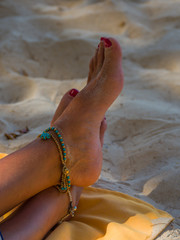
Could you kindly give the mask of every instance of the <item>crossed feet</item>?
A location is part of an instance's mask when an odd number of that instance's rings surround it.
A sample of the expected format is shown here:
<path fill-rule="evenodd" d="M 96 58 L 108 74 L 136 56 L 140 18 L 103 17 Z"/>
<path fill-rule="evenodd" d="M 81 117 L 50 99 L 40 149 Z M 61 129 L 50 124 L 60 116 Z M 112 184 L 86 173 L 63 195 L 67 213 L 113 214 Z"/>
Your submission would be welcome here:
<path fill-rule="evenodd" d="M 67 166 L 70 170 L 71 184 L 82 187 L 91 185 L 96 181 L 100 174 L 102 163 L 102 148 L 104 133 L 106 126 L 106 122 L 104 116 L 107 110 L 120 93 L 123 87 L 123 75 L 121 65 L 121 49 L 117 41 L 112 38 L 102 38 L 95 55 L 90 62 L 88 79 L 87 84 L 80 92 L 74 89 L 69 92 L 71 93 L 66 93 L 56 111 L 51 124 L 56 127 L 61 131 L 66 147 L 67 155 Z M 0 175 L 4 181 L 0 181 L 0 216 L 21 202 L 26 200 L 45 189 L 57 184 L 60 178 L 60 170 L 58 158 L 59 158 L 58 152 L 55 144 L 51 141 L 42 142 L 40 139 L 36 139 L 32 143 L 2 159 L 0 163 Z"/>
<path fill-rule="evenodd" d="M 123 87 L 123 76 L 121 66 L 121 50 L 118 42 L 114 39 L 101 38 L 101 41 L 95 54 L 90 62 L 88 79 L 87 84 L 83 90 L 79 92 L 74 89 L 64 95 L 56 111 L 51 124 L 61 130 L 66 147 L 67 153 L 67 165 L 70 171 L 71 182 L 73 186 L 71 190 L 73 198 L 74 205 L 78 203 L 82 188 L 81 187 L 93 184 L 99 176 L 101 170 L 102 160 L 102 148 L 106 123 L 104 116 L 107 110 L 120 93 Z M 60 173 L 59 168 L 59 161 L 57 161 L 57 150 L 53 143 L 44 143 L 39 139 L 24 148 L 8 156 L 1 162 L 2 174 L 5 173 L 3 178 L 5 180 L 0 185 L 0 195 L 3 196 L 0 203 L 0 214 L 2 214 L 19 203 L 33 196 L 35 196 L 26 202 L 14 216 L 1 225 L 1 229 L 6 239 L 20 239 L 19 235 L 24 234 L 23 239 L 41 239 L 58 220 L 66 214 L 68 204 L 69 200 L 66 194 L 59 194 L 55 188 L 48 188 L 58 182 Z M 28 226 L 24 220 L 28 215 Z M 17 231 L 17 226 L 19 226 L 20 231 Z M 54 153 L 53 158 L 50 153 Z M 52 220 L 47 222 L 47 218 Z M 27 231 L 29 234 L 29 238 L 27 236 Z M 44 192 L 40 192 L 47 188 Z"/>
<path fill-rule="evenodd" d="M 74 88 L 70 93 L 66 93 L 57 109 L 51 124 L 60 129 L 63 135 L 64 141 L 66 143 L 67 159 L 67 165 L 70 169 L 71 181 L 73 185 L 80 186 L 87 186 L 92 184 L 96 181 L 100 174 L 102 163 L 102 145 L 106 123 L 104 119 L 104 116 L 107 110 L 120 93 L 123 87 L 123 76 L 121 64 L 122 57 L 120 45 L 114 38 L 102 38 L 93 58 L 91 59 L 89 67 L 89 74 L 87 84 L 79 93 Z M 62 106 L 66 106 L 63 112 L 62 110 Z M 74 99 L 71 98 L 76 95 Z"/>

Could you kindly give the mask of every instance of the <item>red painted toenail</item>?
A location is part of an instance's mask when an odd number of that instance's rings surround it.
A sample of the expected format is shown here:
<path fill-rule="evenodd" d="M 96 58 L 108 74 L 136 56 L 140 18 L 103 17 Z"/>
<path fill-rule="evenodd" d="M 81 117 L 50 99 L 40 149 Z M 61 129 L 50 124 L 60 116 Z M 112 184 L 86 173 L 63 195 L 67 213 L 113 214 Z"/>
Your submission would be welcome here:
<path fill-rule="evenodd" d="M 80 92 L 76 89 L 72 89 L 69 91 L 69 95 L 73 97 L 74 97 Z"/>
<path fill-rule="evenodd" d="M 107 47 L 111 47 L 112 46 L 112 42 L 107 38 L 101 37 L 101 39 L 100 40 L 104 42 L 104 46 Z"/>

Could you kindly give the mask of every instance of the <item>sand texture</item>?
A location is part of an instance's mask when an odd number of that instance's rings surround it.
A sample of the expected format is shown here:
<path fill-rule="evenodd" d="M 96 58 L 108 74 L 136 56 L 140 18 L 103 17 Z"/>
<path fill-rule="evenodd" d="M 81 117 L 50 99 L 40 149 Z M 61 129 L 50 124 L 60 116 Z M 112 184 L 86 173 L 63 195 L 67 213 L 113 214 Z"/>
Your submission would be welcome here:
<path fill-rule="evenodd" d="M 95 186 L 123 192 L 142 199 L 167 212 L 174 216 L 175 222 L 157 239 L 180 240 L 180 0 L 166 0 L 83 0 L 35 0 L 0 0 L 0 6 L 0 151 L 9 153 L 22 147 L 32 140 L 44 129 L 49 126 L 50 121 L 58 103 L 64 93 L 71 88 L 82 89 L 86 82 L 89 61 L 95 50 L 101 36 L 114 36 L 120 43 L 123 50 L 123 65 L 125 80 L 125 86 L 122 93 L 106 114 L 108 125 L 103 151 L 105 155 L 101 177 Z M 29 132 L 13 140 L 7 140 L 4 134 L 14 132 L 28 126 Z"/>

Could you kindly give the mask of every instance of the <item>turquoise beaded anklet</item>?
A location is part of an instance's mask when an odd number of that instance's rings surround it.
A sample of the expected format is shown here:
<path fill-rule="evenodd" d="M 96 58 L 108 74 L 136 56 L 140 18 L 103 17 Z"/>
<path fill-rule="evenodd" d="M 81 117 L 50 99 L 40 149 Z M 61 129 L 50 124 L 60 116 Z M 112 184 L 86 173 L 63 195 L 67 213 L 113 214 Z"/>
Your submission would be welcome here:
<path fill-rule="evenodd" d="M 66 164 L 66 159 L 67 161 L 66 154 L 66 150 L 64 142 L 62 136 L 59 132 L 55 127 L 49 127 L 40 135 L 38 136 L 43 140 L 47 140 L 51 138 L 52 138 L 57 146 L 60 155 L 60 159 L 62 163 L 62 171 L 60 183 L 54 187 L 59 191 L 65 193 L 67 193 L 70 201 L 67 214 L 58 222 L 61 223 L 66 219 L 66 218 L 70 216 L 74 217 L 75 211 L 77 210 L 77 206 L 74 206 L 73 208 L 73 203 L 72 196 L 70 191 L 71 183 L 69 173 L 68 167 L 67 169 Z M 54 131 L 57 136 L 59 140 L 59 143 L 58 141 L 52 133 L 50 133 L 50 131 Z"/>
<path fill-rule="evenodd" d="M 57 145 L 60 156 L 60 157 L 62 164 L 62 171 L 60 184 L 57 185 L 58 189 L 63 192 L 67 192 L 67 190 L 71 187 L 71 183 L 69 173 L 68 167 L 67 169 L 66 164 L 66 159 L 67 161 L 66 154 L 66 150 L 64 142 L 62 136 L 59 132 L 55 127 L 49 127 L 40 135 L 38 136 L 43 140 L 47 140 L 51 138 L 53 138 L 53 139 L 56 144 Z M 49 131 L 54 131 L 56 134 L 60 142 L 60 147 L 58 141 L 56 139 Z"/>

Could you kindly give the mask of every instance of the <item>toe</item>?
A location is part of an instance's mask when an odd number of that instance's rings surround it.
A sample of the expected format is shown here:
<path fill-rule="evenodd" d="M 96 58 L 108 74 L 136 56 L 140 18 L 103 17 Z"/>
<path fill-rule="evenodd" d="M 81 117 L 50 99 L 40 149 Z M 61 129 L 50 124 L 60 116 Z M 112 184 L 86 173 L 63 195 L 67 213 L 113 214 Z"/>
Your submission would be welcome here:
<path fill-rule="evenodd" d="M 98 48 L 97 63 L 97 72 L 98 74 L 101 69 L 103 65 L 104 59 L 104 44 L 102 40 L 99 44 Z"/>
<path fill-rule="evenodd" d="M 94 72 L 96 72 L 97 66 L 98 50 L 100 49 L 97 48 L 95 52 L 94 61 L 93 60 L 94 68 Z"/>
<path fill-rule="evenodd" d="M 104 139 L 104 135 L 107 128 L 107 122 L 105 117 L 101 123 L 100 130 L 100 137 L 101 147 L 103 147 Z"/>
<path fill-rule="evenodd" d="M 108 76 L 104 78 L 104 79 L 106 83 L 104 86 L 105 86 L 107 90 L 107 85 L 112 87 L 109 90 L 113 89 L 115 99 L 118 96 L 121 91 L 123 87 L 123 80 L 122 61 L 122 53 L 121 48 L 117 40 L 116 40 L 112 38 L 101 38 L 101 42 L 102 40 L 104 43 L 104 60 L 103 65 L 101 71 L 102 76 Z"/>
<path fill-rule="evenodd" d="M 97 73 L 97 68 L 98 54 L 99 49 L 97 48 L 95 52 L 95 54 L 93 58 L 91 59 L 89 67 L 89 72 L 87 84 L 88 83 L 95 77 L 96 77 Z"/>
<path fill-rule="evenodd" d="M 92 75 L 94 71 L 94 62 L 93 64 L 94 59 L 93 57 L 90 61 L 89 66 L 89 70 L 88 79 L 87 83 L 89 83 L 92 78 Z"/>
<path fill-rule="evenodd" d="M 76 89 L 72 89 L 67 92 L 66 93 L 62 98 L 60 102 L 58 107 L 57 108 L 55 113 L 51 122 L 51 126 L 53 125 L 55 121 L 56 121 L 66 108 L 72 100 L 78 93 L 79 91 Z"/>

